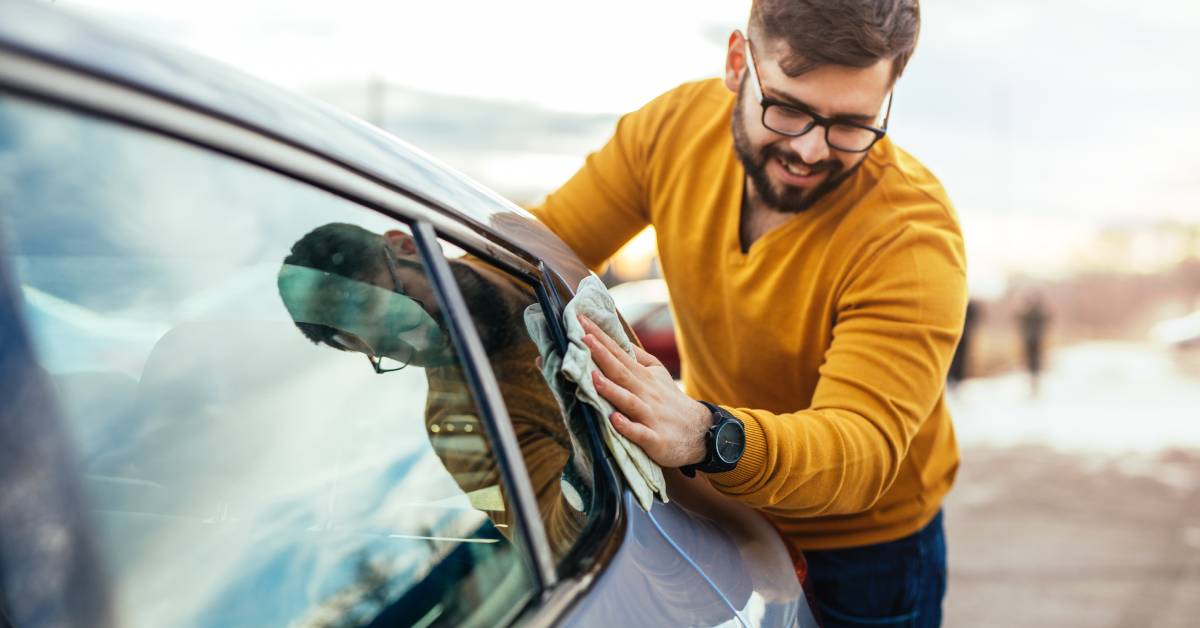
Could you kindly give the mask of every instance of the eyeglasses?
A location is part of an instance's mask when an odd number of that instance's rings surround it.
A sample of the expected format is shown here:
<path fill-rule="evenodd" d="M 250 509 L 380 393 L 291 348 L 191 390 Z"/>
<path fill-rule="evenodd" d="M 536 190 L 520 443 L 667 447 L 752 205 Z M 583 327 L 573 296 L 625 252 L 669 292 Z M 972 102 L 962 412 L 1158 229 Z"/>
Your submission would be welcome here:
<path fill-rule="evenodd" d="M 821 116 L 807 107 L 771 99 L 765 96 L 752 53 L 750 40 L 746 38 L 745 43 L 747 68 L 753 79 L 752 84 L 762 109 L 762 125 L 777 134 L 794 137 L 802 136 L 820 125 L 825 131 L 825 140 L 829 146 L 839 151 L 859 153 L 866 152 L 886 134 L 894 94 L 889 92 L 887 110 L 881 127 Z"/>
<path fill-rule="evenodd" d="M 399 272 L 400 261 L 385 243 L 382 247 L 387 270 L 394 287 L 394 291 L 405 296 L 415 302 L 423 309 L 428 310 L 423 301 L 412 296 L 405 288 L 399 277 Z M 407 366 L 411 360 L 411 354 L 407 360 L 399 361 L 392 358 L 376 355 L 373 349 L 366 354 L 376 374 L 381 374 L 401 370 Z M 424 272 L 419 264 L 406 262 L 411 266 L 415 267 L 419 272 Z M 384 366 L 390 362 L 401 364 L 397 367 Z"/>
<path fill-rule="evenodd" d="M 398 371 L 407 367 L 411 360 L 411 354 L 407 360 L 397 360 L 389 356 L 379 355 L 369 343 L 355 335 L 340 331 L 327 341 L 343 350 L 364 353 L 368 359 L 375 373 L 380 374 Z M 382 248 L 385 264 L 395 292 L 403 295 L 415 302 L 423 309 L 427 309 L 422 301 L 411 296 L 405 288 L 399 276 L 399 268 L 401 262 L 385 243 Z M 419 272 L 423 272 L 419 264 L 409 263 L 417 268 Z M 397 363 L 400 366 L 390 366 Z"/>
<path fill-rule="evenodd" d="M 340 332 L 326 340 L 327 343 L 347 352 L 356 352 L 365 354 L 375 373 L 380 374 L 401 370 L 408 366 L 410 360 L 399 361 L 392 358 L 377 355 L 370 345 L 357 336 L 344 332 Z M 399 364 L 399 366 L 391 366 L 391 364 Z"/>

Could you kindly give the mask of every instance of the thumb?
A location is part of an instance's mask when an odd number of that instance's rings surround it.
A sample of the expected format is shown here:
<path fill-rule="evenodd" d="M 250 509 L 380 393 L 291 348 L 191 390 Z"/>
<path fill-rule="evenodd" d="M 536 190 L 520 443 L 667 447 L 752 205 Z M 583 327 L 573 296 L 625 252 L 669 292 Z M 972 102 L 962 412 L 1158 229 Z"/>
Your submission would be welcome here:
<path fill-rule="evenodd" d="M 656 366 L 661 365 L 660 360 L 653 355 L 646 351 L 641 346 L 633 345 L 636 362 L 644 366 Z"/>

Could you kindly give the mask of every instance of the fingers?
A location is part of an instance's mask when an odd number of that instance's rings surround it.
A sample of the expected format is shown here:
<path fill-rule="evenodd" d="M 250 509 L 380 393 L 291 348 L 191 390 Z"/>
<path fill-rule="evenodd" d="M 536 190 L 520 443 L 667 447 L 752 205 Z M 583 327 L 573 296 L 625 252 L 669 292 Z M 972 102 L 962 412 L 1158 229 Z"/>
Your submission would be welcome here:
<path fill-rule="evenodd" d="M 641 424 L 631 420 L 620 412 L 615 412 L 611 415 L 610 420 L 617 432 L 635 444 L 648 451 L 651 449 L 655 436 L 654 432 L 645 426 Z"/>
<path fill-rule="evenodd" d="M 590 334 L 583 339 L 590 349 L 593 359 L 605 376 L 623 386 L 631 388 L 634 386 L 633 376 L 629 369 L 596 337 Z"/>
<path fill-rule="evenodd" d="M 638 364 L 645 366 L 660 366 L 661 364 L 660 360 L 639 346 L 634 345 L 635 358 Z"/>
<path fill-rule="evenodd" d="M 617 342 L 592 321 L 583 315 L 579 315 L 579 319 L 584 328 L 585 332 L 597 339 L 602 344 L 627 368 L 632 368 L 636 362 L 630 355 L 623 350 Z"/>
<path fill-rule="evenodd" d="M 597 392 L 625 415 L 643 423 L 653 418 L 649 405 L 636 395 L 599 372 L 593 372 L 592 376 Z"/>

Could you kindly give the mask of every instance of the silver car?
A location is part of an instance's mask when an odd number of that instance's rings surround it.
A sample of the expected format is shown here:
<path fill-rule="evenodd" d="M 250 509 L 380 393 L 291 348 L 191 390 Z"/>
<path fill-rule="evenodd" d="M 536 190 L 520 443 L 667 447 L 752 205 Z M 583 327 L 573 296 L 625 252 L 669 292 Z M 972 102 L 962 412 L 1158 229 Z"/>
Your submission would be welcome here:
<path fill-rule="evenodd" d="M 0 2 L 0 547 L 0 626 L 430 626 L 435 625 L 816 626 L 789 549 L 763 517 L 669 471 L 669 502 L 642 509 L 601 441 L 598 416 L 581 404 L 559 403 L 533 362 L 537 354 L 521 314 L 534 304 L 547 313 L 555 347 L 566 343 L 558 315 L 588 271 L 564 245 L 525 212 L 391 136 L 340 112 L 169 47 L 150 44 L 43 4 Z M 329 280 L 338 264 L 374 268 L 386 259 L 391 283 L 350 282 L 343 292 L 358 305 L 323 318 L 289 301 L 285 267 L 316 282 Z M 377 300 L 398 296 L 421 307 L 422 338 L 440 350 L 402 359 L 371 349 Z M 322 238 L 331 231 L 361 235 L 359 248 Z M 394 242 L 400 255 L 370 243 Z"/>

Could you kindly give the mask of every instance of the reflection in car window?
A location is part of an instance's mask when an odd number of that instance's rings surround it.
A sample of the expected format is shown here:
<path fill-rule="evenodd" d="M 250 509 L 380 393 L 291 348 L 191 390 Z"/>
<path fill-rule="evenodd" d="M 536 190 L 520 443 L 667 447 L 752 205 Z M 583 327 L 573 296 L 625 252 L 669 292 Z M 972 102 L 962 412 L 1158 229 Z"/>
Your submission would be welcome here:
<path fill-rule="evenodd" d="M 526 308 L 538 302 L 533 288 L 493 265 L 476 257 L 464 255 L 451 244 L 443 242 L 441 247 L 451 258 L 450 265 L 485 349 L 513 426 L 535 494 L 551 548 L 557 559 L 562 559 L 579 538 L 592 508 L 592 464 L 583 444 L 586 440 L 583 426 L 575 424 L 566 417 L 536 364 L 538 349 L 526 330 L 524 316 Z"/>
<path fill-rule="evenodd" d="M 403 225 L 295 181 L 166 138 L 10 97 L 0 97 L 0 261 L 15 271 L 38 360 L 54 384 L 78 455 L 81 482 L 113 581 L 121 626 L 359 626 L 378 620 L 397 625 L 493 625 L 522 608 L 534 588 L 492 453 L 419 259 L 411 256 L 393 268 L 381 237 L 358 248 L 317 247 L 297 255 L 295 245 L 322 224 L 344 224 L 367 233 L 409 237 Z M 353 307 L 303 299 L 321 287 L 333 286 Z M 428 423 L 428 409 L 445 403 L 455 410 Z M 469 469 L 456 469 L 448 460 L 461 455 L 474 461 Z M 340 275 L 337 269 L 359 264 L 366 273 Z"/>

